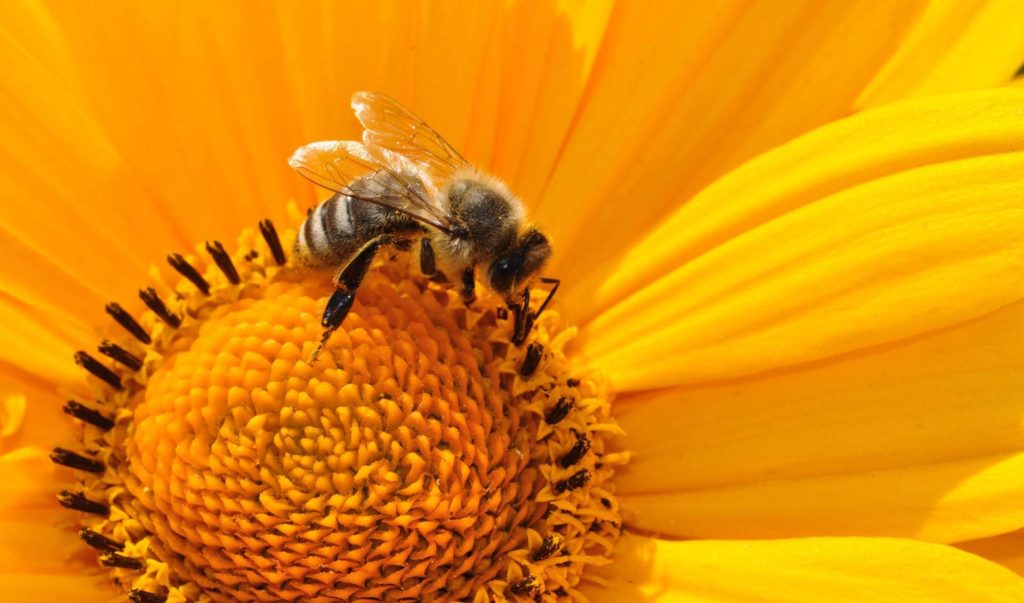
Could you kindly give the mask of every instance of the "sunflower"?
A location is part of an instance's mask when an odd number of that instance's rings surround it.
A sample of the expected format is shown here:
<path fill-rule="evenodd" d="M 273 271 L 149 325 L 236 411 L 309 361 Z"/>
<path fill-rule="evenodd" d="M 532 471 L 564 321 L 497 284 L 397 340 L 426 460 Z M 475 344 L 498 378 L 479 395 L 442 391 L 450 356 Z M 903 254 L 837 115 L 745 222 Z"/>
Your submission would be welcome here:
<path fill-rule="evenodd" d="M 3 238 L 0 422 L 0 591 L 5 599 L 43 601 L 280 600 L 517 599 L 662 600 L 1021 600 L 1024 414 L 1024 89 L 1010 84 L 1024 55 L 1021 6 L 1014 2 L 782 3 L 537 2 L 153 3 L 99 7 L 70 3 L 3 3 Z M 562 289 L 523 347 L 515 346 L 498 302 L 485 294 L 468 306 L 452 288 L 417 276 L 412 253 L 397 249 L 378 264 L 320 364 L 307 362 L 330 281 L 297 269 L 288 254 L 304 209 L 316 206 L 318 193 L 284 166 L 286 157 L 304 142 L 360 136 L 344 102 L 363 88 L 392 95 L 427 119 L 472 161 L 508 182 L 552 240 Z"/>

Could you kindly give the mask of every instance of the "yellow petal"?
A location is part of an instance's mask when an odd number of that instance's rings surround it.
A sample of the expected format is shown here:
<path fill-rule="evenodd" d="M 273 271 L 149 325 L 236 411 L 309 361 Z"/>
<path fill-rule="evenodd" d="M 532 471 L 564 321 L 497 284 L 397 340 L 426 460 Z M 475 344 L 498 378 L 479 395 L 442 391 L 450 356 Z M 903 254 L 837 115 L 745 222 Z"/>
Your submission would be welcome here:
<path fill-rule="evenodd" d="M 951 547 L 897 539 L 823 538 L 770 541 L 664 541 L 626 533 L 617 543 L 615 562 L 592 571 L 605 583 L 584 586 L 583 593 L 595 603 L 628 601 L 689 602 L 845 602 L 883 601 L 1014 602 L 1024 597 L 1024 580 L 1004 568 Z"/>
<path fill-rule="evenodd" d="M 9 574 L 82 573 L 96 569 L 95 555 L 89 552 L 73 530 L 51 526 L 37 525 L 15 521 L 0 520 L 0 532 L 5 536 L 0 541 L 0 562 L 2 562 L 3 572 Z"/>
<path fill-rule="evenodd" d="M 817 360 L 920 334 L 983 315 L 1024 296 L 1024 153 L 1014 152 L 1024 144 L 1024 118 L 1019 111 L 1024 89 L 1006 90 L 908 102 L 829 126 L 764 156 L 718 182 L 672 217 L 672 229 L 660 229 L 621 264 L 604 293 L 612 298 L 625 281 L 635 281 L 629 270 L 649 261 L 655 272 L 673 257 L 677 268 L 603 312 L 583 330 L 583 352 L 594 366 L 607 369 L 619 391 L 659 387 L 741 376 Z M 928 118 L 911 117 L 918 110 Z"/>
<path fill-rule="evenodd" d="M 621 397 L 616 403 L 616 418 L 627 434 L 616 445 L 632 451 L 632 462 L 617 473 L 616 483 L 628 524 L 644 530 L 690 538 L 770 538 L 824 535 L 881 535 L 954 542 L 999 534 L 1024 527 L 1024 424 L 1024 336 L 1024 304 L 1018 303 L 986 318 L 922 338 L 822 363 L 743 380 Z"/>
<path fill-rule="evenodd" d="M 48 449 L 62 442 L 70 435 L 73 423 L 63 412 L 62 407 L 66 398 L 59 395 L 55 386 L 50 382 L 0 362 L 0 400 L 7 400 L 0 403 L 0 455 L 21 447 L 30 446 Z M 91 401 L 86 397 L 82 401 Z"/>
<path fill-rule="evenodd" d="M 1004 566 L 1020 575 L 1024 575 L 1024 534 L 1021 530 L 997 536 L 958 543 L 957 547 L 976 555 L 980 556 Z"/>
<path fill-rule="evenodd" d="M 30 447 L 24 447 L 0 456 L 0 474 L 3 478 L 0 482 L 0 518 L 15 519 L 20 522 L 41 525 L 52 525 L 56 514 L 68 513 L 57 504 L 57 494 L 67 486 L 73 476 L 69 472 L 57 467 L 49 460 L 47 451 Z"/>
<path fill-rule="evenodd" d="M 50 573 L 22 574 L 0 573 L 0 590 L 13 601 L 18 600 L 31 601 L 35 603 L 110 603 L 123 599 L 123 591 L 114 587 L 106 574 L 81 575 L 73 573 Z"/>
<path fill-rule="evenodd" d="M 1024 58 L 1024 5 L 1015 0 L 977 1 L 942 0 L 931 2 L 899 48 L 857 101 L 859 108 L 875 106 L 898 99 L 959 90 L 977 89 L 1000 85 L 1010 81 Z"/>
<path fill-rule="evenodd" d="M 539 205 L 538 222 L 551 232 L 556 251 L 552 272 L 565 274 L 567 286 L 575 286 L 576 276 L 616 263 L 631 244 L 671 210 L 708 183 L 753 156 L 813 128 L 848 114 L 854 100 L 895 50 L 923 7 L 919 2 L 739 2 L 623 2 L 616 4 L 584 93 L 553 166 L 541 154 L 537 169 L 546 170 L 539 190 L 532 178 L 524 179 L 520 194 Z M 577 299 L 586 300 L 590 292 L 583 290 Z"/>

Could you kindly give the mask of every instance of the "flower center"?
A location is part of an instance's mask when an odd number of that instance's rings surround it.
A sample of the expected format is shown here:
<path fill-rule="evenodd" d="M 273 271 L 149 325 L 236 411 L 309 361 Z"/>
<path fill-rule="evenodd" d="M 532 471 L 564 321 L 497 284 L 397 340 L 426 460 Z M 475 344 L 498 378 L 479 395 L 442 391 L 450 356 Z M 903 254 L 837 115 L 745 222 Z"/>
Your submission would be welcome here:
<path fill-rule="evenodd" d="M 610 479 L 622 455 L 605 454 L 602 434 L 614 431 L 603 386 L 592 378 L 572 375 L 562 348 L 575 331 L 563 328 L 555 311 L 546 310 L 523 348 L 511 344 L 512 326 L 494 299 L 486 295 L 467 306 L 456 291 L 417 275 L 406 251 L 385 256 L 361 285 L 357 303 L 315 363 L 310 360 L 321 333 L 320 314 L 333 288 L 330 275 L 288 266 L 273 228 L 263 223 L 266 245 L 246 231 L 233 258 L 218 244 L 209 246 L 212 262 L 170 258 L 183 277 L 167 304 L 153 289 L 142 293 L 149 310 L 137 322 L 117 306 L 113 314 L 132 337 L 100 348 L 121 366 L 114 371 L 85 352 L 75 358 L 96 377 L 97 404 L 69 403 L 69 413 L 83 420 L 86 456 L 58 448 L 53 459 L 89 474 L 80 491 L 62 493 L 64 505 L 92 515 L 81 535 L 137 601 L 532 600 L 558 600 L 571 597 L 588 564 L 605 562 L 621 527 Z"/>

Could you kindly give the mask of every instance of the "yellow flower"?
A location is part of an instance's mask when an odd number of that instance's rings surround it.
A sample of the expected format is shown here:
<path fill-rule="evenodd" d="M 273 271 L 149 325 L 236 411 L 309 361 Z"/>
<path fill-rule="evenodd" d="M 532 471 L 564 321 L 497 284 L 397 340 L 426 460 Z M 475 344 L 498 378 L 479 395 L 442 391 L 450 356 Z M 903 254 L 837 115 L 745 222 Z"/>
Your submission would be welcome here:
<path fill-rule="evenodd" d="M 261 250 L 252 267 L 233 256 L 248 281 L 232 290 L 209 259 L 197 264 L 217 286 L 214 308 L 163 264 L 163 256 L 214 238 L 230 242 L 265 217 L 294 228 L 286 202 L 312 207 L 316 193 L 283 164 L 290 151 L 308 141 L 359 136 L 345 103 L 355 89 L 378 90 L 403 100 L 475 162 L 508 181 L 555 243 L 552 273 L 563 279 L 556 312 L 541 328 L 552 387 L 569 387 L 565 374 L 605 375 L 615 396 L 610 415 L 625 434 L 594 443 L 631 460 L 604 483 L 624 526 L 608 565 L 572 558 L 571 588 L 594 601 L 671 600 L 1022 600 L 1020 529 L 1024 527 L 1024 396 L 1024 89 L 1007 86 L 1024 55 L 1018 2 L 850 3 L 593 3 L 533 2 L 218 3 L 148 4 L 104 8 L 78 3 L 0 5 L 3 51 L 3 135 L 0 390 L 0 593 L 15 601 L 107 601 L 121 593 L 70 528 L 74 516 L 55 503 L 74 473 L 50 466 L 49 449 L 75 440 L 61 407 L 82 381 L 73 353 L 96 348 L 107 302 L 134 299 L 139 284 L 182 294 L 178 307 L 204 325 L 265 311 L 267 328 L 313 317 L 326 282 L 289 285 L 252 231 L 238 245 Z M 169 564 L 201 563 L 203 554 L 172 541 L 176 533 L 216 539 L 216 504 L 170 512 L 145 498 L 160 487 L 205 477 L 158 469 L 166 447 L 204 454 L 174 423 L 147 423 L 129 413 L 119 421 L 138 420 L 130 484 L 136 505 L 115 521 L 154 538 L 131 538 L 143 559 L 149 545 Z M 145 323 L 175 363 L 204 371 L 220 349 L 197 332 L 175 340 L 150 312 Z M 144 402 L 159 417 L 157 393 L 177 386 L 148 354 Z M 381 311 L 420 312 L 387 296 L 407 281 L 387 270 L 375 275 Z M 520 366 L 517 354 L 498 345 L 459 358 L 492 358 L 496 372 Z M 216 427 L 229 397 L 203 391 L 196 409 Z M 472 311 L 428 302 L 421 304 L 439 322 Z M 559 315 L 580 333 L 559 357 Z M 363 569 L 336 569 L 355 587 L 336 596 L 358 596 Z M 261 568 L 260 578 L 284 585 L 287 565 Z M 154 585 L 180 582 L 158 563 L 150 568 Z M 291 357 L 262 345 L 257 328 L 245 350 Z M 618 521 L 589 518 L 601 535 L 618 533 Z M 535 395 L 524 388 L 480 393 L 480 398 Z M 321 469 L 287 474 L 298 481 L 331 475 Z M 580 386 L 604 400 L 598 378 Z M 128 587 L 137 576 L 120 568 L 113 573 Z M 268 290 L 294 305 L 262 298 Z"/>

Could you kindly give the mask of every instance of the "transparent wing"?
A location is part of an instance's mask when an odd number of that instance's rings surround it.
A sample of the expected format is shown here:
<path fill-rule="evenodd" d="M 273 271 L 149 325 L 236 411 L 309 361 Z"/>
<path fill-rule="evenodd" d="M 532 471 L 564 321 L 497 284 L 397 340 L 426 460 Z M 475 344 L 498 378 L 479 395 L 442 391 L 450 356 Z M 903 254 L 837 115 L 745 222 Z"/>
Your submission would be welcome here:
<path fill-rule="evenodd" d="M 296 150 L 289 159 L 289 164 L 303 176 L 319 186 L 361 201 L 372 203 L 397 210 L 441 231 L 450 232 L 452 222 L 431 200 L 434 196 L 427 189 L 422 179 L 416 176 L 414 171 L 399 158 L 387 155 L 380 157 L 374 156 L 362 143 L 347 141 L 322 141 L 308 144 Z M 389 165 L 388 161 L 396 162 Z"/>
<path fill-rule="evenodd" d="M 359 92 L 353 95 L 351 105 L 364 128 L 363 141 L 372 152 L 378 147 L 400 155 L 426 168 L 437 182 L 448 181 L 457 170 L 471 166 L 467 160 L 426 123 L 389 97 L 373 92 Z"/>

